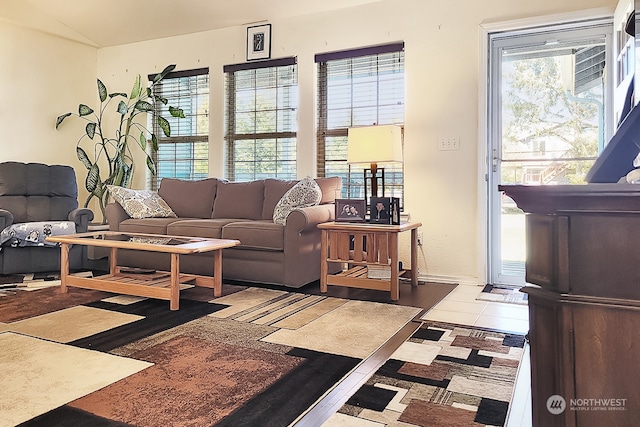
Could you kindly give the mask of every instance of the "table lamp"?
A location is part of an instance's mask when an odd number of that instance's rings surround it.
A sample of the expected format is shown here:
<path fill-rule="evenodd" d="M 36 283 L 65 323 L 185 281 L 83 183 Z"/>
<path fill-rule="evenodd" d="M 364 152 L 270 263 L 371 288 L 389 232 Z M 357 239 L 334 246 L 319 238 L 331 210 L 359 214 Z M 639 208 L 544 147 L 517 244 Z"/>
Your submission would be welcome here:
<path fill-rule="evenodd" d="M 378 163 L 403 162 L 402 144 L 401 127 L 396 125 L 372 125 L 374 126 L 353 127 L 348 129 L 347 163 L 351 164 L 362 163 L 366 163 L 370 164 L 371 172 L 371 197 L 378 197 Z M 384 197 L 384 184 L 382 190 L 382 197 Z"/>

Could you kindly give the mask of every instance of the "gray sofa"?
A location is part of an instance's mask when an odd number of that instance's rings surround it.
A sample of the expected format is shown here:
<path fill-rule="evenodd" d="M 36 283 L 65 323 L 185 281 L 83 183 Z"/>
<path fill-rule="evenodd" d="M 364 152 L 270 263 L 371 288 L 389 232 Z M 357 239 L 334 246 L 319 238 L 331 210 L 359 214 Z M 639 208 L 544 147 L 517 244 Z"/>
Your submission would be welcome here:
<path fill-rule="evenodd" d="M 105 209 L 110 230 L 117 231 L 213 238 L 236 239 L 242 242 L 238 247 L 223 250 L 223 279 L 281 285 L 292 287 L 300 287 L 320 278 L 320 233 L 316 225 L 334 219 L 334 202 L 342 187 L 342 180 L 338 177 L 315 179 L 322 191 L 322 199 L 319 205 L 295 209 L 287 218 L 286 225 L 275 224 L 272 219 L 274 210 L 279 200 L 297 182 L 272 179 L 267 179 L 248 182 L 229 182 L 213 178 L 197 181 L 185 181 L 174 179 L 162 179 L 158 193 L 178 217 L 131 219 L 119 203 L 109 203 Z M 168 270 L 171 263 L 167 254 L 120 250 L 118 255 L 119 265 L 151 269 Z M 180 257 L 180 268 L 182 272 L 210 276 L 213 272 L 213 257 L 206 253 Z"/>
<path fill-rule="evenodd" d="M 76 232 L 85 232 L 89 223 L 94 217 L 92 210 L 82 208 L 78 209 L 78 192 L 75 171 L 70 166 L 58 165 L 47 165 L 38 163 L 4 162 L 0 166 L 0 231 L 13 224 L 26 223 L 62 221 L 74 221 Z M 0 274 L 51 272 L 60 271 L 60 249 L 56 247 L 42 247 L 36 246 L 14 247 L 5 244 L 0 249 Z M 74 246 L 69 253 L 70 269 L 75 270 L 84 268 L 86 257 L 86 247 Z"/>

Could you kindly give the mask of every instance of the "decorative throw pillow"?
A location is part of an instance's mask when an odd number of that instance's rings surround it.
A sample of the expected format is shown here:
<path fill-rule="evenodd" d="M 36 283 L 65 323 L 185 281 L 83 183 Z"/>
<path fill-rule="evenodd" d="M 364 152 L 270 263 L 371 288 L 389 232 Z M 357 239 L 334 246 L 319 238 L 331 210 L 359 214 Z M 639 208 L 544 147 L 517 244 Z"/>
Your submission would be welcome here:
<path fill-rule="evenodd" d="M 278 202 L 274 210 L 273 217 L 273 222 L 278 224 L 285 225 L 287 216 L 294 210 L 298 208 L 313 206 L 318 205 L 322 197 L 322 192 L 315 180 L 310 177 L 305 177 L 286 192 Z"/>
<path fill-rule="evenodd" d="M 140 219 L 144 218 L 161 217 L 178 217 L 164 200 L 155 192 L 147 190 L 134 190 L 112 185 L 108 185 L 107 187 L 113 200 L 121 205 L 127 214 L 132 218 Z"/>

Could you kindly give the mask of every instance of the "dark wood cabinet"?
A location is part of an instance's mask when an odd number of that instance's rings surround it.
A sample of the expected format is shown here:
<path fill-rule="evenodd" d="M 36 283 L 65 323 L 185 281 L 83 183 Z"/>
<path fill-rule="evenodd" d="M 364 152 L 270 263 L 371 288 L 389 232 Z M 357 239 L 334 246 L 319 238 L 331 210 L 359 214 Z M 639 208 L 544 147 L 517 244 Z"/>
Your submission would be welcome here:
<path fill-rule="evenodd" d="M 624 184 L 590 184 L 579 186 L 503 186 L 499 187 L 526 213 L 527 252 L 526 281 L 534 285 L 524 288 L 529 297 L 529 306 L 533 426 L 637 426 L 640 419 L 640 185 Z M 560 412 L 562 400 L 558 396 L 564 399 L 565 409 Z"/>

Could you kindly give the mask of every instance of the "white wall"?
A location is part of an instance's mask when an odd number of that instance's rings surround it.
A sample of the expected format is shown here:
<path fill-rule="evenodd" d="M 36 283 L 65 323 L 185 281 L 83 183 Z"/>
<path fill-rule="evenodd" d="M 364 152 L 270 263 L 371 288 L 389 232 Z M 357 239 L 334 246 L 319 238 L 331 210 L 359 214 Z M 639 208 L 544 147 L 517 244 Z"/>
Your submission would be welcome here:
<path fill-rule="evenodd" d="M 0 22 L 0 56 L 1 60 L 0 75 L 0 127 L 2 131 L 0 161 L 30 161 L 46 163 L 62 163 L 77 166 L 74 148 L 81 131 L 80 126 L 67 126 L 59 131 L 54 130 L 56 117 L 68 111 L 76 111 L 79 101 L 92 102 L 96 96 L 95 82 L 97 49 L 23 28 L 6 22 Z"/>
<path fill-rule="evenodd" d="M 421 221 L 424 240 L 418 265 L 421 276 L 448 281 L 484 283 L 483 256 L 477 249 L 483 245 L 480 205 L 484 196 L 478 192 L 484 171 L 478 169 L 478 144 L 479 90 L 484 83 L 479 77 L 480 41 L 480 24 L 604 7 L 614 10 L 616 0 L 461 0 L 454 2 L 430 0 L 383 0 L 366 6 L 289 19 L 272 21 L 272 58 L 297 55 L 300 92 L 298 147 L 298 176 L 315 175 L 316 66 L 313 61 L 313 54 L 398 41 L 405 41 L 406 66 L 405 174 L 406 180 L 406 207 L 413 221 Z M 101 49 L 97 53 L 97 75 L 114 91 L 129 91 L 136 74 L 146 75 L 162 70 L 166 64 L 176 63 L 179 70 L 209 66 L 211 82 L 210 176 L 223 176 L 223 110 L 224 94 L 223 65 L 245 62 L 245 26 Z M 78 57 L 87 74 L 93 74 L 90 48 L 82 48 L 38 35 L 28 34 L 39 47 L 28 57 L 46 70 L 48 62 L 40 57 L 52 52 L 51 65 L 57 75 L 38 85 L 48 89 L 42 95 L 47 101 L 33 117 L 46 122 L 11 126 L 13 136 L 5 141 L 23 141 L 36 151 L 20 148 L 16 153 L 15 159 L 43 159 L 55 155 L 78 165 L 72 152 L 67 156 L 53 149 L 46 154 L 48 140 L 61 142 L 61 136 L 48 128 L 60 111 L 86 98 L 87 85 L 94 85 L 94 77 L 85 81 L 85 73 L 70 72 L 72 58 Z M 461 149 L 456 151 L 437 151 L 438 137 L 460 137 Z M 25 88 L 24 75 L 35 76 L 24 59 L 13 74 Z M 29 108 L 41 93 L 38 88 L 29 87 L 25 104 Z M 7 103 L 2 101 L 0 120 L 7 126 L 16 122 L 6 116 Z M 407 239 L 403 236 L 401 257 L 409 263 Z M 1 40 L 0 53 L 4 53 L 14 45 Z M 134 186 L 144 187 L 144 177 L 138 172 Z M 67 59 L 51 47 L 61 44 Z M 12 101 L 20 101 L 20 93 L 13 93 Z M 76 140 L 63 142 L 71 149 Z M 77 97 L 66 92 L 70 89 L 77 91 Z"/>

